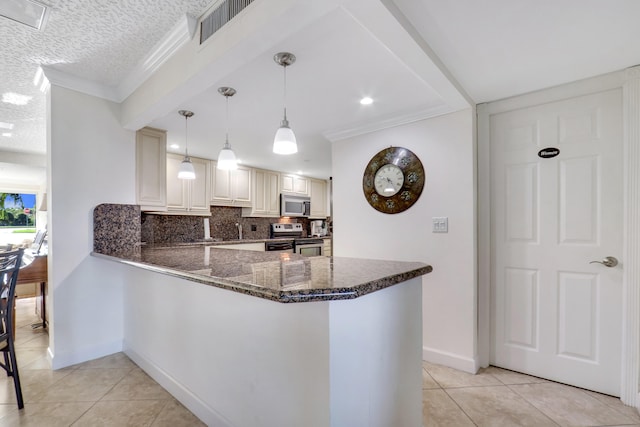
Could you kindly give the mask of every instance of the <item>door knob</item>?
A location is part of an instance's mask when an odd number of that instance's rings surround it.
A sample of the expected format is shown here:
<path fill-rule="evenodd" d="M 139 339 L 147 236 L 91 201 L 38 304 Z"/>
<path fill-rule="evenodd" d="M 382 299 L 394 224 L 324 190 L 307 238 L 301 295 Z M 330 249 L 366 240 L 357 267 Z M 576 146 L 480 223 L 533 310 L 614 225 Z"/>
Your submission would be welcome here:
<path fill-rule="evenodd" d="M 609 256 L 606 257 L 600 261 L 591 261 L 590 264 L 593 263 L 599 263 L 607 267 L 614 267 L 618 265 L 618 261 L 615 257 Z"/>

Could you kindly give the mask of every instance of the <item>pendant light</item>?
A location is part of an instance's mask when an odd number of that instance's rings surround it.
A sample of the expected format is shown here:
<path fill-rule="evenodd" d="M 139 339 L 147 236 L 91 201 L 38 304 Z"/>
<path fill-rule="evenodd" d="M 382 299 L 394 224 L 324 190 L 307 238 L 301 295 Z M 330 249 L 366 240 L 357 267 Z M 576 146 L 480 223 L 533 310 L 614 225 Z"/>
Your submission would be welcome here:
<path fill-rule="evenodd" d="M 273 146 L 273 152 L 277 154 L 281 154 L 285 155 L 292 154 L 297 152 L 297 144 L 295 134 L 289 126 L 286 114 L 286 67 L 294 63 L 296 58 L 293 54 L 286 52 L 281 52 L 274 55 L 274 61 L 279 65 L 283 66 L 284 70 L 284 117 L 279 128 L 276 133 Z"/>
<path fill-rule="evenodd" d="M 178 177 L 180 179 L 187 179 L 191 180 L 196 178 L 195 171 L 194 167 L 188 155 L 188 144 L 187 123 L 188 119 L 194 115 L 194 113 L 190 111 L 184 110 L 179 110 L 179 114 L 185 117 L 185 156 L 180 166 Z"/>
<path fill-rule="evenodd" d="M 225 142 L 223 147 L 219 154 L 217 162 L 217 169 L 226 170 L 233 170 L 237 169 L 237 160 L 234 152 L 231 148 L 228 138 L 229 130 L 229 111 L 228 107 L 229 101 L 229 97 L 233 96 L 236 92 L 236 90 L 230 87 L 219 87 L 218 92 L 226 98 L 226 129 Z"/>

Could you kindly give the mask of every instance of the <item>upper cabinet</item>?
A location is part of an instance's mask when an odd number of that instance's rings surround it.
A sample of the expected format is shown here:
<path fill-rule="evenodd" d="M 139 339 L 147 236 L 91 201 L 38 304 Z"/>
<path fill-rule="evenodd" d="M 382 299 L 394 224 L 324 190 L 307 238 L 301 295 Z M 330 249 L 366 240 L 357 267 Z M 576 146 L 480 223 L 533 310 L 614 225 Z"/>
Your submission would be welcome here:
<path fill-rule="evenodd" d="M 142 211 L 160 211 L 167 210 L 166 167 L 166 131 L 150 128 L 143 128 L 136 133 L 136 200 Z"/>
<path fill-rule="evenodd" d="M 252 169 L 252 180 L 253 184 L 252 195 L 253 201 L 250 208 L 243 208 L 242 216 L 249 217 L 253 216 L 258 217 L 280 217 L 280 207 L 279 198 L 280 190 L 279 186 L 280 180 L 280 173 L 266 170 Z"/>
<path fill-rule="evenodd" d="M 281 192 L 289 193 L 299 195 L 309 196 L 309 178 L 291 174 L 287 174 L 281 173 L 281 181 L 280 188 Z"/>
<path fill-rule="evenodd" d="M 309 178 L 310 195 L 310 218 L 325 218 L 329 215 L 328 210 L 328 197 L 327 188 L 328 186 L 327 181 L 324 180 Z"/>
<path fill-rule="evenodd" d="M 217 169 L 217 161 L 211 161 L 210 169 L 211 181 L 210 186 L 211 190 L 210 205 L 226 206 L 247 207 L 252 207 L 252 183 L 251 168 L 240 166 L 235 170 L 221 170 Z"/>
<path fill-rule="evenodd" d="M 183 156 L 179 154 L 168 153 L 166 156 L 167 167 L 166 168 L 167 174 L 166 179 L 167 207 L 169 212 L 179 213 L 185 215 L 210 215 L 209 200 L 210 196 L 209 181 L 209 173 L 210 162 L 209 160 L 191 157 L 191 161 L 194 167 L 196 175 L 196 179 L 192 180 L 184 180 L 177 177 L 181 164 L 183 160 Z"/>

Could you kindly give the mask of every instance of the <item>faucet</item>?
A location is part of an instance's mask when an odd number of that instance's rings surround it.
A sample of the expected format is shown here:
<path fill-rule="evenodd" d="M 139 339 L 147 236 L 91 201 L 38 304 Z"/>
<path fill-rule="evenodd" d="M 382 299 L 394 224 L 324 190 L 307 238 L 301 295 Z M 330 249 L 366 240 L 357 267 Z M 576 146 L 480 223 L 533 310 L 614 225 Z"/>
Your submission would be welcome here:
<path fill-rule="evenodd" d="M 238 229 L 239 236 L 239 240 L 242 240 L 243 236 L 242 227 L 242 225 L 238 223 L 235 223 L 235 225 Z"/>

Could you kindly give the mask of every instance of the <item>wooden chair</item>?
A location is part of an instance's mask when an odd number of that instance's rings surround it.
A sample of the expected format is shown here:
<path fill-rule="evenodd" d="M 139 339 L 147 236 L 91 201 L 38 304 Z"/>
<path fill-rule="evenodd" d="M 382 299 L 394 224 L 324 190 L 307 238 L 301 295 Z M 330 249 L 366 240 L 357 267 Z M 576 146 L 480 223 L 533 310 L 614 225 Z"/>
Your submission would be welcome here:
<path fill-rule="evenodd" d="M 18 250 L 0 253 L 0 350 L 4 355 L 4 363 L 0 362 L 0 366 L 7 372 L 7 375 L 13 377 L 18 406 L 19 410 L 24 407 L 22 392 L 20 383 L 14 343 L 14 305 L 16 284 L 24 250 L 22 248 Z"/>

